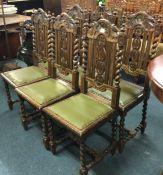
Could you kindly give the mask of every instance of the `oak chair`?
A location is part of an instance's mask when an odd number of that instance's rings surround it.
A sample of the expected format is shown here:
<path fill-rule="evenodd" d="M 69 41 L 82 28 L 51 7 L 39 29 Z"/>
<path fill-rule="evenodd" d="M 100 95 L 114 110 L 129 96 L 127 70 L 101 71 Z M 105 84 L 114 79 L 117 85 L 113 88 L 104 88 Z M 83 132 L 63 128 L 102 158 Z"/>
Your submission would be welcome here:
<path fill-rule="evenodd" d="M 162 2 L 163 1 L 157 0 L 152 1 L 150 0 L 136 0 L 138 1 L 130 0 L 118 0 L 120 1 L 114 0 L 110 0 L 112 1 L 109 1 L 107 6 L 110 8 L 122 8 L 124 12 L 125 11 L 131 13 L 135 13 L 139 11 L 145 11 L 150 13 L 151 14 L 162 14 L 161 6 Z"/>
<path fill-rule="evenodd" d="M 125 80 L 123 75 L 120 81 L 120 85 L 121 91 L 120 95 L 119 112 L 120 116 L 119 129 L 119 152 L 122 152 L 124 147 L 125 143 L 135 136 L 140 130 L 143 135 L 146 127 L 147 100 L 148 101 L 150 93 L 149 82 L 147 74 L 147 67 L 148 63 L 151 59 L 155 57 L 157 49 L 159 38 L 159 34 L 154 30 L 156 29 L 155 24 L 155 20 L 144 12 L 139 12 L 130 16 L 126 25 L 122 24 L 122 30 L 124 30 L 126 34 L 126 39 L 124 43 L 124 54 L 122 62 L 122 66 L 121 71 L 123 70 L 126 78 L 127 75 L 127 80 Z M 129 130 L 125 128 L 125 119 L 127 112 L 143 101 L 142 119 L 139 125 L 133 130 Z M 111 99 L 111 92 L 100 92 L 94 89 L 91 89 L 92 93 L 97 94 L 107 99 Z M 141 86 L 134 81 L 136 77 L 140 76 L 141 74 L 144 78 L 144 84 Z M 132 80 L 133 78 L 133 81 L 129 81 Z"/>
<path fill-rule="evenodd" d="M 144 76 L 144 82 L 142 86 L 135 85 L 135 84 L 125 80 L 125 89 L 121 88 L 122 95 L 120 95 L 120 99 L 123 103 L 120 103 L 120 122 L 119 129 L 120 133 L 119 134 L 120 144 L 119 151 L 122 152 L 124 147 L 125 143 L 131 139 L 136 136 L 139 131 L 143 134 L 145 130 L 146 126 L 147 112 L 147 104 L 150 94 L 149 81 L 147 73 L 147 66 L 150 60 L 155 57 L 159 39 L 159 34 L 157 34 L 155 24 L 156 26 L 156 21 L 149 15 L 144 12 L 139 12 L 130 16 L 126 26 L 126 30 L 127 42 L 126 42 L 122 68 L 125 73 L 133 78 L 140 75 Z M 125 128 L 125 119 L 127 112 L 133 108 L 143 101 L 142 118 L 138 126 L 134 130 L 129 130 Z"/>
<path fill-rule="evenodd" d="M 49 58 L 48 51 L 48 46 L 47 42 L 48 38 L 49 20 L 49 16 L 41 9 L 37 9 L 32 16 L 32 26 L 26 26 L 28 27 L 32 30 L 33 34 L 33 54 L 34 66 L 27 67 L 15 70 L 2 73 L 1 75 L 4 81 L 4 83 L 7 95 L 9 109 L 12 110 L 13 108 L 13 104 L 19 100 L 13 101 L 15 100 L 12 100 L 9 88 L 9 84 L 10 85 L 14 88 L 16 88 L 25 85 L 42 80 L 48 78 L 48 74 L 46 73 L 49 71 L 44 71 L 43 69 L 39 67 L 39 63 L 44 62 L 42 63 L 48 62 L 48 56 Z"/>
<path fill-rule="evenodd" d="M 22 122 L 24 129 L 28 129 L 28 125 L 32 118 L 31 118 L 33 114 L 27 114 L 26 107 L 25 109 L 24 101 L 28 102 L 36 109 L 36 113 L 39 114 L 42 108 L 52 103 L 54 103 L 60 100 L 70 96 L 78 92 L 79 91 L 78 84 L 78 78 L 79 74 L 77 68 L 77 58 L 79 43 L 77 37 L 76 39 L 77 33 L 77 29 L 76 24 L 72 18 L 65 13 L 63 13 L 55 18 L 51 18 L 50 23 L 50 29 L 48 37 L 48 51 L 50 56 L 51 62 L 49 65 L 50 78 L 28 85 L 16 88 L 17 93 L 20 98 L 21 112 L 21 116 Z M 58 72 L 64 76 L 72 74 L 72 79 L 71 83 L 70 83 L 57 75 Z"/>
<path fill-rule="evenodd" d="M 61 142 L 59 137 L 57 139 L 56 133 L 56 129 L 53 124 L 53 122 L 56 123 L 66 128 L 70 134 L 70 137 L 80 145 L 80 159 L 81 163 L 80 168 L 80 175 L 87 175 L 90 168 L 96 163 L 104 158 L 107 153 L 114 153 L 113 149 L 115 149 L 116 141 L 116 136 L 117 132 L 116 128 L 116 124 L 118 112 L 120 90 L 119 86 L 120 80 L 120 72 L 123 50 L 122 52 L 123 46 L 122 37 L 119 36 L 119 30 L 114 26 L 106 19 L 101 19 L 95 22 L 89 29 L 89 24 L 87 20 L 84 24 L 83 32 L 82 49 L 83 67 L 83 71 L 81 79 L 81 93 L 44 108 L 43 109 L 43 118 L 45 119 L 47 124 L 46 128 L 46 132 L 44 132 L 44 136 L 49 142 L 49 147 L 51 151 L 55 154 L 57 145 Z M 111 141 L 106 148 L 102 151 L 98 152 L 88 146 L 85 142 L 88 137 L 96 130 L 108 121 L 112 122 L 112 130 Z M 111 104 L 106 100 L 96 95 L 92 94 L 89 90 L 88 81 L 92 88 L 93 87 L 101 91 L 105 91 L 108 89 L 110 89 L 112 93 Z M 87 160 L 86 152 L 91 156 L 92 160 Z M 113 67 L 116 66 L 116 69 Z"/>

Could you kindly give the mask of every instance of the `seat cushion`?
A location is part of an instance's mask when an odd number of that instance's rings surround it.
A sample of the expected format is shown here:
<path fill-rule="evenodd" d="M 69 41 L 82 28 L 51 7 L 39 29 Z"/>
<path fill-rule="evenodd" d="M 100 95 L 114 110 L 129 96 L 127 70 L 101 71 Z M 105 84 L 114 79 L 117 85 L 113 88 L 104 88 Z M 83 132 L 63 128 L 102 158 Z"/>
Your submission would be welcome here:
<path fill-rule="evenodd" d="M 120 85 L 121 90 L 120 97 L 120 106 L 124 107 L 127 106 L 143 93 L 143 87 L 137 85 L 127 81 L 123 80 L 121 80 Z M 90 87 L 89 92 L 99 95 L 108 100 L 111 100 L 112 96 L 112 92 L 109 90 L 108 90 L 104 92 L 99 91 L 93 88 L 91 88 Z"/>
<path fill-rule="evenodd" d="M 44 79 L 48 77 L 47 73 L 46 73 L 43 71 L 38 67 L 34 66 L 29 66 L 31 67 L 27 67 L 11 71 L 5 72 L 1 75 L 5 78 L 5 79 L 9 81 L 14 87 L 17 87 L 28 84 Z"/>
<path fill-rule="evenodd" d="M 64 75 L 60 73 L 57 74 L 59 78 L 63 79 L 63 80 L 68 82 L 72 82 L 72 74 Z"/>
<path fill-rule="evenodd" d="M 65 75 L 61 74 L 58 70 L 57 73 L 58 77 L 68 82 L 72 82 L 72 74 Z M 79 75 L 79 86 L 81 82 L 82 81 L 80 81 L 82 73 L 82 67 L 78 67 Z"/>
<path fill-rule="evenodd" d="M 16 91 L 22 96 L 30 102 L 37 106 L 38 108 L 42 108 L 42 107 L 47 105 L 56 100 L 64 96 L 73 92 L 73 90 L 68 86 L 62 83 L 62 81 L 55 80 L 51 78 L 44 80 L 28 85 L 16 88 Z"/>
<path fill-rule="evenodd" d="M 40 62 L 39 64 L 38 62 L 38 67 L 40 67 L 42 69 L 48 70 L 48 62 Z"/>
<path fill-rule="evenodd" d="M 71 97 L 58 103 L 54 104 L 43 109 L 45 111 L 53 118 L 60 121 L 63 125 L 64 124 L 77 133 L 77 134 L 82 135 L 87 129 L 92 128 L 92 125 L 94 125 L 108 116 L 109 113 L 113 112 L 113 109 L 109 106 L 101 103 L 92 98 L 87 95 L 81 93 L 79 94 Z"/>

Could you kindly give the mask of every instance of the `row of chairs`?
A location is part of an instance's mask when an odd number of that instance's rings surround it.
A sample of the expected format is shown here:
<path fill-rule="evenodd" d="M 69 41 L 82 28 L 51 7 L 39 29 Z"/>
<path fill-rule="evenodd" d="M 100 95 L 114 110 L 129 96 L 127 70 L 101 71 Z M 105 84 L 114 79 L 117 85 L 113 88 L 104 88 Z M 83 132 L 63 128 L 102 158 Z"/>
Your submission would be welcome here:
<path fill-rule="evenodd" d="M 126 0 L 128 1 L 122 0 L 118 0 L 120 1 L 114 0 L 112 0 L 108 2 L 107 6 L 110 8 L 120 7 L 123 8 L 124 11 L 131 12 L 138 12 L 140 10 L 144 11 L 144 10 L 151 14 L 163 14 L 163 5 L 162 1 L 158 0 L 150 1 L 152 0 L 136 0 L 138 1 L 130 0 Z"/>
<path fill-rule="evenodd" d="M 35 65 L 17 70 L 1 73 L 6 89 L 9 107 L 12 111 L 14 102 L 11 98 L 9 88 L 9 84 L 14 88 L 18 95 L 21 109 L 21 118 L 24 129 L 27 130 L 31 120 L 35 117 L 41 116 L 43 135 L 43 142 L 47 150 L 50 150 L 54 155 L 56 152 L 57 145 L 69 138 L 76 142 L 80 148 L 80 175 L 84 175 L 88 174 L 88 170 L 96 163 L 103 159 L 106 154 L 113 154 L 117 151 L 122 152 L 127 141 L 134 137 L 140 130 L 143 135 L 146 127 L 146 119 L 147 103 L 150 93 L 149 82 L 146 70 L 149 61 L 155 56 L 159 38 L 156 29 L 156 21 L 151 17 L 142 11 L 124 19 L 121 26 L 117 26 L 107 19 L 103 17 L 103 13 L 95 20 L 91 21 L 91 12 L 84 12 L 84 18 L 75 18 L 70 16 L 68 12 L 55 17 L 46 13 L 41 9 L 37 9 L 32 16 L 32 26 L 28 26 L 33 32 L 33 56 Z M 87 138 L 105 124 L 111 125 L 111 133 L 108 145 L 103 151 L 97 151 L 86 144 Z M 142 119 L 137 127 L 133 131 L 126 129 L 125 120 L 127 112 L 133 108 L 143 100 Z M 131 77 L 141 75 L 145 78 L 143 86 L 138 85 L 121 76 L 122 72 Z M 33 113 L 28 114 L 25 105 L 25 100 L 35 108 Z"/>
<path fill-rule="evenodd" d="M 67 9 L 66 13 L 71 16 L 74 20 L 79 17 L 80 21 L 79 25 L 82 30 L 83 19 L 87 18 L 89 21 L 90 22 L 96 21 L 102 17 L 108 20 L 113 24 L 114 24 L 119 28 L 121 28 L 123 23 L 128 19 L 125 18 L 127 18 L 133 14 L 135 12 L 130 12 L 130 13 L 123 11 L 123 8 L 117 8 L 117 7 L 110 9 L 108 9 L 105 5 L 97 6 L 96 10 L 92 12 L 93 11 L 86 11 L 81 9 L 80 6 L 76 5 L 75 5 L 71 8 Z M 159 37 L 161 40 L 161 35 L 163 27 L 163 19 L 162 15 L 156 14 L 152 14 L 152 17 L 157 21 L 156 28 L 157 33 L 159 33 Z M 146 13 L 145 10 L 144 12 Z"/>

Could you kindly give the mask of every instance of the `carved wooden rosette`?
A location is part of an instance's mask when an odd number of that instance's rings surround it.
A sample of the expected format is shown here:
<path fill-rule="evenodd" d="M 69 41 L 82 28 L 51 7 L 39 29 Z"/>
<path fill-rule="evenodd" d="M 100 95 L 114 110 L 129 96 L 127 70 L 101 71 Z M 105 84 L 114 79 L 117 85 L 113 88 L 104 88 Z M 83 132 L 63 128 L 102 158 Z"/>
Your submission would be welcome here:
<path fill-rule="evenodd" d="M 150 53 L 153 40 L 154 36 L 155 25 L 153 24 L 155 23 L 154 19 L 150 16 L 149 16 L 144 12 L 140 12 L 130 16 L 129 19 L 127 26 L 127 31 L 126 31 L 128 38 L 124 56 L 123 61 L 123 66 L 122 66 L 126 73 L 133 75 L 131 76 L 145 75 L 146 73 L 147 65 L 149 61 L 150 57 Z"/>
<path fill-rule="evenodd" d="M 48 57 L 48 47 L 47 49 L 48 43 L 48 38 L 49 20 L 49 16 L 41 9 L 39 9 L 35 11 L 34 12 L 31 19 L 33 24 L 33 51 L 34 59 L 36 59 L 35 62 L 34 60 L 35 64 L 37 59 L 37 63 L 42 62 L 46 62 Z"/>

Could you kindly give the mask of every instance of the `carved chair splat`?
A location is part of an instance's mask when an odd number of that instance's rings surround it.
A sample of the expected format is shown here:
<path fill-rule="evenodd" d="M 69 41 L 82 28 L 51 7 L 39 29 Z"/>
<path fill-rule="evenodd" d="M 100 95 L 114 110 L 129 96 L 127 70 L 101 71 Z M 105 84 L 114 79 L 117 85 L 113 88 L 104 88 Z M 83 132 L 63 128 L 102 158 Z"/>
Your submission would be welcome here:
<path fill-rule="evenodd" d="M 83 24 L 85 19 L 88 19 L 89 21 L 90 16 L 88 11 L 84 9 L 82 9 L 79 5 L 75 4 L 75 5 L 68 9 L 67 9 L 66 13 L 70 16 L 76 21 L 77 21 L 78 25 L 77 24 L 78 28 L 77 30 L 78 34 L 79 39 L 80 37 L 79 42 L 80 49 L 79 52 L 79 56 L 78 61 L 79 59 L 79 64 L 82 65 L 81 53 L 82 41 L 81 42 L 82 36 Z"/>

